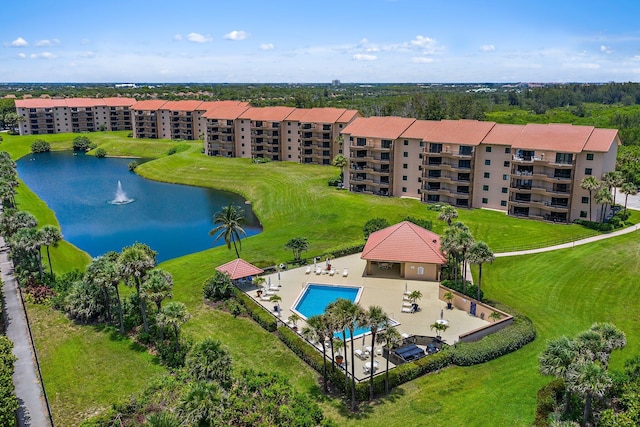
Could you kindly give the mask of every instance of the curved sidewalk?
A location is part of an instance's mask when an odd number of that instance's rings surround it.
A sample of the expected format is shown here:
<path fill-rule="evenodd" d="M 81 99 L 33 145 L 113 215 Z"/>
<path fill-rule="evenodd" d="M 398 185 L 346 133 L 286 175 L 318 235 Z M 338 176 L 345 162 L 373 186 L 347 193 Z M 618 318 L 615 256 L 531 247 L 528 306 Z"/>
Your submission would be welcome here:
<path fill-rule="evenodd" d="M 13 381 L 15 386 L 15 392 L 20 406 L 17 412 L 18 426 L 50 427 L 51 425 L 37 369 L 35 355 L 30 336 L 28 323 L 25 314 L 17 283 L 13 275 L 13 264 L 8 255 L 8 249 L 3 237 L 0 236 L 0 276 L 3 283 L 2 290 L 4 298 L 4 311 L 6 330 L 6 336 L 14 343 L 13 353 L 17 358 L 14 367 Z"/>
<path fill-rule="evenodd" d="M 616 231 L 587 238 L 563 244 L 552 246 L 534 249 L 510 252 L 496 253 L 494 257 L 504 257 L 524 255 L 533 254 L 552 251 L 560 249 L 564 249 L 586 244 L 593 242 L 610 238 L 634 232 L 639 230 L 640 224 L 637 224 L 632 226 Z"/>

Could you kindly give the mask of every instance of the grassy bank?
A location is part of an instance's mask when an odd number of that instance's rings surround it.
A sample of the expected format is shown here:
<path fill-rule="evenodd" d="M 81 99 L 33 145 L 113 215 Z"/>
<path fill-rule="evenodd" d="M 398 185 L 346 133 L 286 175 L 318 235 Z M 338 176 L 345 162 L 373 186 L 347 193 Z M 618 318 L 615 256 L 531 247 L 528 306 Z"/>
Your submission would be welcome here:
<path fill-rule="evenodd" d="M 365 408 L 358 415 L 349 414 L 340 401 L 319 397 L 315 374 L 272 336 L 251 321 L 214 310 L 202 303 L 202 281 L 213 273 L 215 267 L 235 257 L 223 246 L 162 263 L 175 279 L 174 300 L 185 302 L 193 316 L 183 329 L 196 340 L 209 336 L 222 340 L 229 349 L 238 368 L 248 366 L 284 374 L 299 389 L 317 396 L 325 412 L 341 425 L 391 426 L 417 422 L 433 425 L 487 425 L 531 425 L 537 388 L 547 380 L 537 374 L 537 357 L 546 339 L 584 329 L 596 320 L 611 320 L 628 333 L 629 347 L 623 354 L 638 350 L 638 327 L 629 319 L 640 318 L 638 311 L 619 302 L 631 299 L 632 285 L 639 280 L 637 268 L 622 268 L 635 264 L 640 247 L 633 239 L 634 234 L 560 252 L 497 260 L 483 269 L 483 285 L 487 297 L 504 302 L 533 319 L 541 337 L 520 351 L 489 363 L 471 368 L 452 368 L 418 379 L 397 389 L 389 398 Z M 437 214 L 415 200 L 358 195 L 326 186 L 326 180 L 339 172 L 334 168 L 279 162 L 253 164 L 249 160 L 202 157 L 199 143 L 188 144 L 189 149 L 170 156 L 164 155 L 176 142 L 131 140 L 122 134 L 89 134 L 91 140 L 106 148 L 109 155 L 134 155 L 158 158 L 137 168 L 142 176 L 158 180 L 223 189 L 238 192 L 251 202 L 264 227 L 264 232 L 243 242 L 242 257 L 254 263 L 275 264 L 292 258 L 283 243 L 295 236 L 306 236 L 311 244 L 309 257 L 341 246 L 362 243 L 362 225 L 372 217 L 385 217 L 392 223 L 409 215 L 433 220 L 436 233 L 445 226 L 435 219 Z M 145 380 L 164 371 L 149 355 L 107 331 L 73 325 L 60 314 L 41 307 L 30 307 L 45 371 L 45 384 L 55 400 L 54 411 L 59 425 L 74 425 L 83 416 L 144 387 Z M 496 251 L 509 250 L 525 242 L 533 247 L 596 234 L 579 226 L 565 226 L 517 219 L 489 210 L 462 210 L 460 216 L 477 238 L 484 240 Z M 61 272 L 87 264 L 87 255 L 68 244 L 53 251 L 55 271 Z M 20 187 L 19 206 L 34 213 L 41 223 L 57 223 L 54 214 L 24 186 Z M 31 140 L 8 136 L 0 147 L 15 157 L 27 152 Z M 52 142 L 53 149 L 69 148 L 75 134 L 39 136 Z M 621 358 L 616 355 L 613 366 L 619 366 Z M 64 369 L 76 374 L 66 376 Z"/>

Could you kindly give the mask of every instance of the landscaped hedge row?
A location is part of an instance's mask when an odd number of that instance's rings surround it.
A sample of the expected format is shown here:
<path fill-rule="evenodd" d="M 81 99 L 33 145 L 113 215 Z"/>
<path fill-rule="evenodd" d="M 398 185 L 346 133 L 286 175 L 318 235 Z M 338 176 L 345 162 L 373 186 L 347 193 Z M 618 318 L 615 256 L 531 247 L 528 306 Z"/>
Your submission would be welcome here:
<path fill-rule="evenodd" d="M 527 317 L 520 315 L 514 315 L 514 320 L 513 324 L 503 329 L 493 333 L 475 342 L 465 343 L 459 342 L 452 350 L 452 363 L 461 366 L 469 366 L 487 362 L 494 359 L 517 350 L 535 339 L 536 335 L 536 330 L 531 321 Z"/>
<path fill-rule="evenodd" d="M 16 424 L 16 417 L 15 413 L 19 406 L 17 398 L 15 394 L 15 389 L 13 381 L 14 363 L 16 359 L 12 352 L 13 344 L 5 335 L 0 335 L 0 425 L 5 426 L 12 426 Z"/>
<path fill-rule="evenodd" d="M 447 279 L 441 282 L 442 286 L 443 286 L 456 291 L 473 299 L 476 299 L 478 296 L 478 292 L 477 285 L 473 284 L 468 281 L 465 288 L 463 293 L 463 281 L 461 280 L 456 281 Z M 480 301 L 482 301 L 484 293 L 481 289 L 480 292 Z"/>
<path fill-rule="evenodd" d="M 614 230 L 615 227 L 614 224 L 608 222 L 606 223 L 602 223 L 598 222 L 579 219 L 574 220 L 574 224 L 575 223 L 591 229 L 604 232 L 608 232 Z"/>
<path fill-rule="evenodd" d="M 416 361 L 404 364 L 390 370 L 388 376 L 390 389 L 429 373 L 439 370 L 451 364 L 451 352 L 446 348 L 439 353 L 425 357 Z M 323 359 L 322 354 L 287 327 L 279 327 L 277 333 L 282 342 L 321 375 L 323 371 Z M 329 380 L 334 386 L 346 394 L 350 393 L 350 388 L 345 389 L 345 372 L 341 369 L 332 372 L 331 361 L 327 360 L 327 367 Z M 385 365 L 381 363 L 379 372 L 374 378 L 374 395 L 382 395 L 385 391 Z M 356 384 L 356 398 L 361 401 L 369 400 L 369 381 L 364 381 Z"/>
<path fill-rule="evenodd" d="M 250 297 L 238 289 L 235 289 L 235 297 L 246 309 L 251 318 L 253 319 L 266 330 L 270 332 L 276 331 L 277 327 L 277 320 L 261 306 Z"/>

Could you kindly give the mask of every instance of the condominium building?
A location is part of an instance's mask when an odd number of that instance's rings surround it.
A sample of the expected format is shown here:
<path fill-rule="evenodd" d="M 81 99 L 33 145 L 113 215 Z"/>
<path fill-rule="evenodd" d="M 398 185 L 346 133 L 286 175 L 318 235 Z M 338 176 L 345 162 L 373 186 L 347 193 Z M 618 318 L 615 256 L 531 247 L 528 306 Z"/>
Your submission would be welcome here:
<path fill-rule="evenodd" d="M 101 130 L 132 130 L 131 106 L 136 102 L 133 98 L 115 98 L 108 98 L 27 99 L 15 101 L 17 114 L 24 119 L 19 124 L 20 135 L 50 134 L 68 132 L 91 132 Z"/>
<path fill-rule="evenodd" d="M 350 161 L 349 173 L 345 177 L 345 184 L 351 191 L 388 196 L 417 198 L 427 203 L 446 203 L 461 207 L 484 207 L 506 211 L 509 215 L 563 222 L 568 222 L 578 218 L 587 218 L 591 202 L 589 193 L 580 186 L 581 180 L 590 175 L 600 178 L 607 172 L 614 170 L 617 151 L 620 141 L 617 130 L 562 124 L 548 124 L 508 125 L 468 120 L 425 121 L 392 117 L 356 118 L 343 132 Z M 595 218 L 605 206 L 597 206 Z"/>

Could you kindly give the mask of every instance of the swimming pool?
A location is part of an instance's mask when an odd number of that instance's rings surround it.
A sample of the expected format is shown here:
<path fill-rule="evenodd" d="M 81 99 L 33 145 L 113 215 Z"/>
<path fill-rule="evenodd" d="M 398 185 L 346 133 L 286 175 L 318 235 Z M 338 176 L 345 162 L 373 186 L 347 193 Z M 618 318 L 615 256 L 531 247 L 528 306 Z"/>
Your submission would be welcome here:
<path fill-rule="evenodd" d="M 361 287 L 338 286 L 332 285 L 308 284 L 292 308 L 305 319 L 314 315 L 323 314 L 327 305 L 339 298 L 347 299 L 355 303 L 359 300 L 362 289 Z M 354 338 L 370 331 L 370 328 L 359 327 L 354 330 Z M 337 332 L 333 335 L 342 339 L 342 332 Z M 348 330 L 346 334 L 348 340 L 350 338 L 350 334 Z"/>

